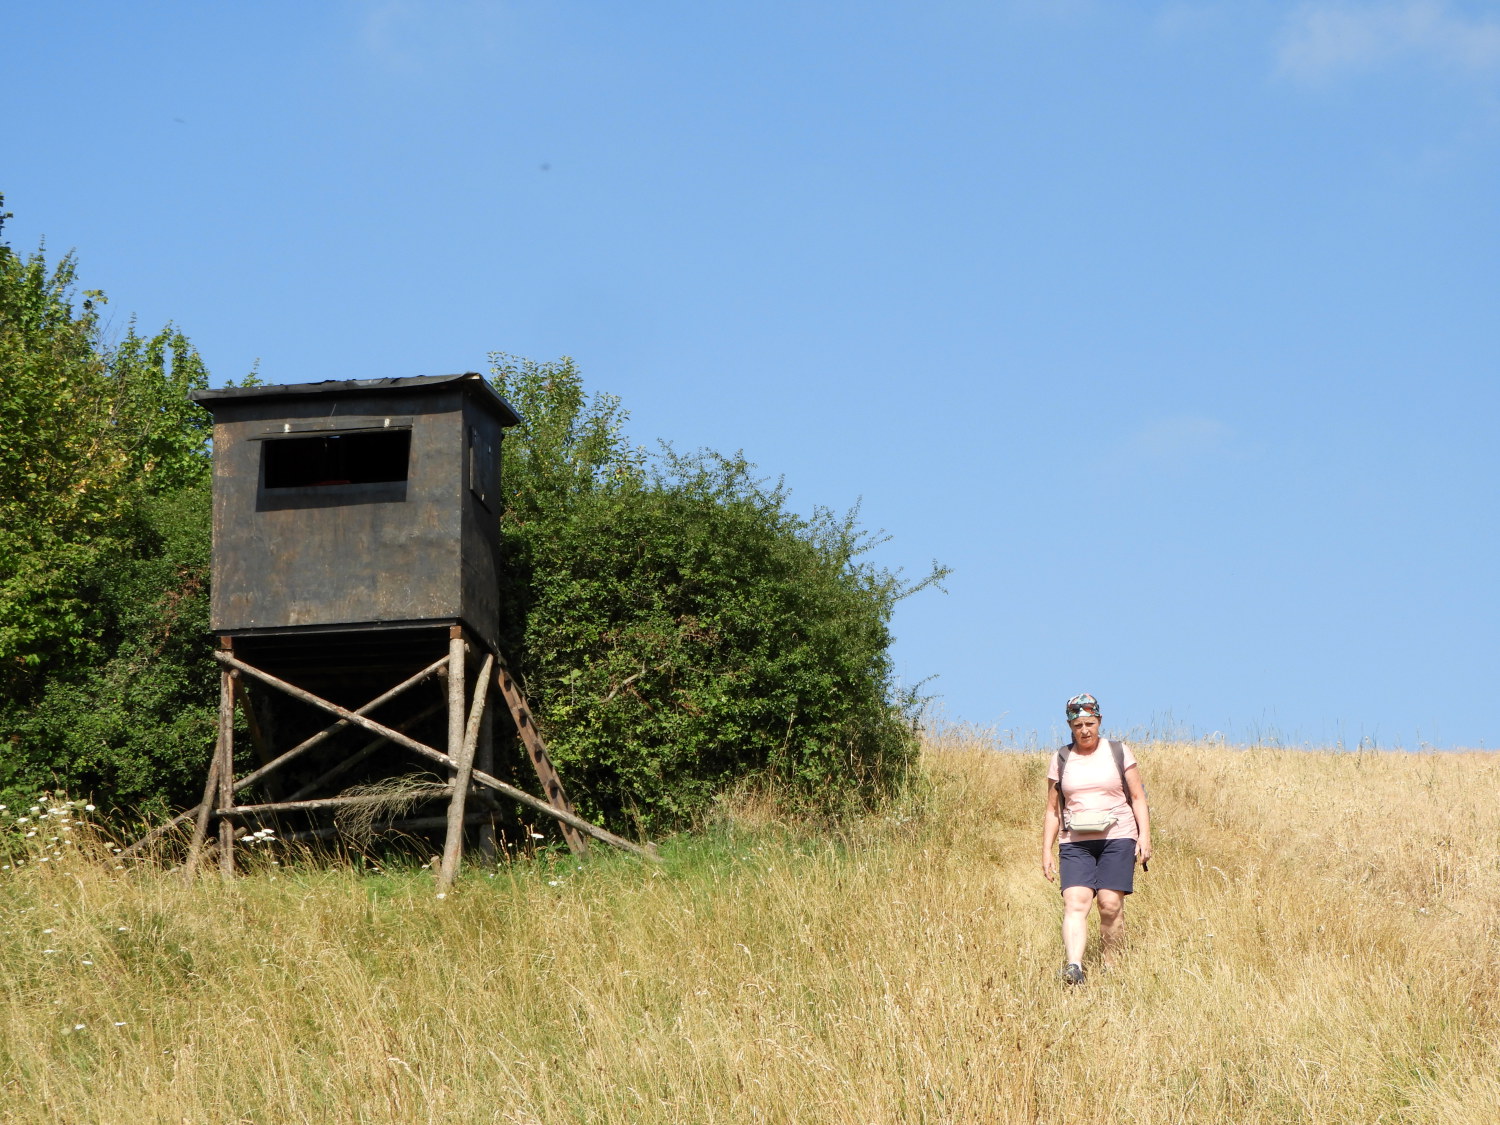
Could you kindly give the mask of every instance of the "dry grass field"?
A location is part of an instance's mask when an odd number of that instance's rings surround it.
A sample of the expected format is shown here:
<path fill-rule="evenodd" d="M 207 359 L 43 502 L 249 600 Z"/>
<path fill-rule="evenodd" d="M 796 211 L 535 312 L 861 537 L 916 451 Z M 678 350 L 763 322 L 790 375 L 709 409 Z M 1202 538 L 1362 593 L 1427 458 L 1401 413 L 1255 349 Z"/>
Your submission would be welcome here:
<path fill-rule="evenodd" d="M 371 874 L 317 865 L 263 866 L 228 887 L 208 878 L 192 889 L 160 871 L 120 871 L 87 846 L 57 846 L 60 857 L 0 871 L 0 1121 L 122 1124 L 255 1122 L 929 1123 L 1494 1122 L 1500 1108 L 1500 757 L 1475 754 L 1327 753 L 1170 744 L 1137 746 L 1154 808 L 1157 856 L 1129 904 L 1130 949 L 1119 967 L 1072 991 L 1059 986 L 1058 892 L 1037 871 L 1043 755 L 995 752 L 981 732 L 949 731 L 928 741 L 925 782 L 908 804 L 828 835 L 743 805 L 700 836 L 667 842 L 660 869 L 610 855 L 579 865 L 547 855 L 465 875 L 447 901 L 436 901 L 425 869 Z"/>

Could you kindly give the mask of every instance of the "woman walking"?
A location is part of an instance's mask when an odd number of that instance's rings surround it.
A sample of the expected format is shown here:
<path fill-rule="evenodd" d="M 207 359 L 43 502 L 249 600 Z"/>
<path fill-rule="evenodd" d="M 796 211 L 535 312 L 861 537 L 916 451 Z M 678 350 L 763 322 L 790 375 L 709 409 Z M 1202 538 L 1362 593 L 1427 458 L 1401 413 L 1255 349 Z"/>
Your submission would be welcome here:
<path fill-rule="evenodd" d="M 1042 871 L 1049 881 L 1054 879 L 1053 845 L 1062 839 L 1058 849 L 1064 911 L 1062 931 L 1066 960 L 1061 979 L 1070 984 L 1082 984 L 1085 978 L 1083 963 L 1089 911 L 1097 904 L 1103 957 L 1107 965 L 1124 942 L 1124 897 L 1132 893 L 1135 863 L 1145 864 L 1152 855 L 1149 812 L 1136 760 L 1126 744 L 1100 739 L 1100 707 L 1094 696 L 1083 694 L 1069 699 L 1065 707 L 1073 742 L 1054 753 L 1049 771 L 1042 844 Z"/>

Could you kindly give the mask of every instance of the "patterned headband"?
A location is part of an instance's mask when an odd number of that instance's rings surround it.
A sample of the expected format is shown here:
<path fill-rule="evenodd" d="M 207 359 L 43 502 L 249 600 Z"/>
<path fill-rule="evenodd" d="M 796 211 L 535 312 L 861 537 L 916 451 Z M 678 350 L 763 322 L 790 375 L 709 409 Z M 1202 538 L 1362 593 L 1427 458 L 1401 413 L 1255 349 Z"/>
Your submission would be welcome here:
<path fill-rule="evenodd" d="M 1098 719 L 1102 717 L 1098 701 L 1091 695 L 1085 693 L 1073 697 L 1068 700 L 1066 706 L 1066 715 L 1069 722 L 1081 716 L 1088 715 Z"/>

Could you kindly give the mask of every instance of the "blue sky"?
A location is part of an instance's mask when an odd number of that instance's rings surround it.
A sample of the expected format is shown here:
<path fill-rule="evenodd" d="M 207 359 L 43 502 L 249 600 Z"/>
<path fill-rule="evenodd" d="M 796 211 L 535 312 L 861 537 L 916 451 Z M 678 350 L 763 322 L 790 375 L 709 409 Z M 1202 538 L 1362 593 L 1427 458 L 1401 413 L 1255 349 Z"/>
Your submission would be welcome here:
<path fill-rule="evenodd" d="M 919 593 L 898 609 L 896 663 L 908 683 L 929 677 L 946 714 L 1046 742 L 1060 733 L 1062 700 L 1085 689 L 1102 698 L 1107 727 L 1328 745 L 1500 745 L 1495 707 L 1497 362 L 1500 358 L 1500 4 L 1435 0 L 1130 3 L 1083 0 L 741 3 L 455 0 L 123 4 L 61 1 L 7 11 L 0 177 L 12 246 L 78 251 L 84 285 L 106 289 L 116 318 L 181 325 L 221 380 L 258 369 L 272 383 L 484 369 L 489 351 L 576 358 L 593 388 L 622 396 L 635 440 L 743 451 L 806 507 L 862 505 L 867 522 L 892 534 L 878 560 L 917 575 L 935 558 L 954 568 L 945 593 Z"/>

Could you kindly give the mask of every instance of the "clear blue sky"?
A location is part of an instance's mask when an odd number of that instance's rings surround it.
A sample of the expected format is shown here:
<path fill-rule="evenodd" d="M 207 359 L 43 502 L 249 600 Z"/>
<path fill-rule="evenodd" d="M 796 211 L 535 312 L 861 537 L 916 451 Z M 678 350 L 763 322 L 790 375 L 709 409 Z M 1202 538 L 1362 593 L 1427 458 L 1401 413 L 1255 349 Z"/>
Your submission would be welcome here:
<path fill-rule="evenodd" d="M 878 558 L 918 574 L 934 557 L 955 568 L 946 593 L 920 593 L 898 610 L 896 662 L 908 682 L 930 676 L 948 714 L 1049 741 L 1067 695 L 1095 692 L 1113 731 L 1175 730 L 1318 744 L 1497 746 L 1497 385 L 1500 333 L 1500 4 L 1448 0 L 1126 3 L 1110 0 L 733 3 L 573 0 L 262 0 L 237 4 L 58 2 L 7 6 L 0 171 L 12 246 L 78 250 L 84 284 L 108 290 L 116 317 L 183 326 L 220 380 L 258 368 L 271 383 L 484 369 L 488 351 L 576 357 L 593 387 L 623 397 L 635 440 L 738 450 L 791 485 L 799 506 L 854 504 L 893 536 Z"/>

